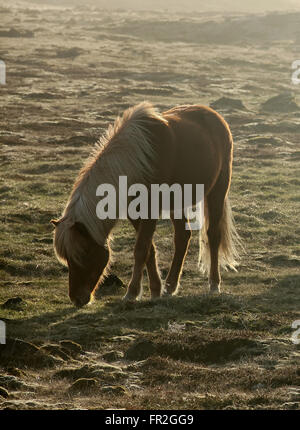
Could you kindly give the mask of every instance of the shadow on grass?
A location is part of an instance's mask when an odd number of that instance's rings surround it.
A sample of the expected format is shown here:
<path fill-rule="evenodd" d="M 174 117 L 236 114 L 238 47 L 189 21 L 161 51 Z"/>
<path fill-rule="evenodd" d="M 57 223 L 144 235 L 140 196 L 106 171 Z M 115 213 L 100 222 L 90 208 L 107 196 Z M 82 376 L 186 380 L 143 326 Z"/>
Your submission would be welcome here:
<path fill-rule="evenodd" d="M 249 305 L 253 304 L 258 306 L 261 312 L 273 312 L 277 313 L 284 312 L 299 312 L 300 306 L 300 297 L 299 292 L 300 278 L 300 274 L 291 274 L 282 277 L 277 280 L 276 284 L 267 289 L 264 293 L 249 298 Z"/>
<path fill-rule="evenodd" d="M 223 294 L 219 296 L 203 295 L 180 297 L 161 298 L 154 301 L 147 300 L 134 303 L 123 303 L 120 298 L 109 297 L 102 301 L 97 301 L 79 310 L 71 306 L 56 311 L 46 313 L 26 319 L 10 320 L 8 327 L 8 335 L 35 343 L 56 342 L 65 339 L 72 340 L 86 346 L 100 343 L 115 336 L 125 336 L 136 333 L 150 333 L 154 331 L 167 328 L 170 323 L 181 322 L 193 324 L 193 321 L 208 317 L 216 313 L 237 312 L 244 306 L 240 297 Z"/>
<path fill-rule="evenodd" d="M 117 297 L 108 296 L 89 305 L 79 310 L 71 306 L 56 311 L 44 313 L 27 319 L 9 321 L 7 326 L 8 336 L 40 344 L 48 342 L 56 342 L 66 339 L 80 343 L 84 347 L 96 347 L 107 341 L 114 341 L 131 340 L 136 336 L 168 329 L 174 324 L 175 329 L 182 325 L 200 330 L 206 328 L 212 329 L 245 330 L 261 330 L 266 333 L 284 324 L 288 327 L 289 323 L 288 319 L 296 319 L 299 303 L 298 287 L 300 276 L 295 274 L 283 277 L 277 283 L 262 294 L 254 296 L 243 296 L 224 294 L 218 296 L 203 294 L 190 296 L 163 298 L 154 301 L 146 300 L 135 303 L 125 303 L 121 301 L 121 296 Z"/>

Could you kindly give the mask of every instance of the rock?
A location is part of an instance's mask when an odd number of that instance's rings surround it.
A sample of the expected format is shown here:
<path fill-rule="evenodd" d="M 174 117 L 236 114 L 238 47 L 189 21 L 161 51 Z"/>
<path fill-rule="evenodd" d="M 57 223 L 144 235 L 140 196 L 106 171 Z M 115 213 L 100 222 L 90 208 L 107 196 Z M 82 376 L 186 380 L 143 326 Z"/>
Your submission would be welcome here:
<path fill-rule="evenodd" d="M 72 393 L 81 392 L 87 392 L 93 389 L 97 386 L 98 380 L 94 378 L 81 378 L 79 379 L 78 379 L 70 386 L 68 391 Z"/>
<path fill-rule="evenodd" d="M 112 274 L 109 274 L 104 280 L 97 288 L 93 296 L 97 299 L 107 295 L 114 295 L 116 294 L 125 292 L 125 286 L 121 279 L 119 279 L 116 275 Z"/>
<path fill-rule="evenodd" d="M 234 99 L 226 97 L 222 97 L 217 100 L 211 103 L 210 107 L 216 110 L 247 110 L 246 108 L 240 99 Z"/>
<path fill-rule="evenodd" d="M 261 105 L 261 111 L 272 112 L 292 112 L 299 111 L 300 107 L 296 104 L 295 99 L 290 93 L 283 93 L 269 99 Z"/>

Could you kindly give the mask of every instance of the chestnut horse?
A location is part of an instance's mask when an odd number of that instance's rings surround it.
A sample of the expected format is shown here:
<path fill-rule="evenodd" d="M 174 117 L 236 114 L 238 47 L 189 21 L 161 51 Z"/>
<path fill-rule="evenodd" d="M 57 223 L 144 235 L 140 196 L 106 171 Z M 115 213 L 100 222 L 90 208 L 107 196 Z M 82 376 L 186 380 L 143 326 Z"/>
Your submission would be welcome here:
<path fill-rule="evenodd" d="M 154 108 L 150 103 L 144 102 L 125 111 L 107 131 L 80 172 L 61 218 L 50 221 L 55 225 L 54 246 L 58 259 L 69 267 L 69 295 L 72 302 L 78 307 L 85 305 L 92 299 L 94 290 L 108 270 L 110 256 L 109 237 L 117 219 L 99 219 L 96 214 L 97 197 L 96 190 L 99 185 L 108 183 L 118 187 L 118 181 L 121 174 L 127 176 L 128 184 L 141 183 L 148 187 L 152 184 L 204 184 L 205 196 L 205 221 L 199 237 L 199 261 L 202 271 L 208 271 L 210 292 L 220 292 L 220 266 L 236 269 L 238 255 L 235 244 L 239 240 L 234 226 L 228 196 L 232 173 L 233 141 L 228 124 L 218 113 L 207 107 L 199 105 L 188 105 L 176 107 L 160 114 Z M 171 266 L 163 288 L 157 264 L 156 253 L 153 236 L 157 223 L 157 219 L 130 219 L 137 233 L 134 251 L 134 264 L 132 276 L 124 299 L 133 301 L 141 296 L 143 270 L 146 265 L 148 274 L 151 298 L 157 298 L 163 294 L 172 295 L 176 293 L 191 234 L 186 218 L 178 219 L 171 215 L 174 231 L 175 250 Z"/>

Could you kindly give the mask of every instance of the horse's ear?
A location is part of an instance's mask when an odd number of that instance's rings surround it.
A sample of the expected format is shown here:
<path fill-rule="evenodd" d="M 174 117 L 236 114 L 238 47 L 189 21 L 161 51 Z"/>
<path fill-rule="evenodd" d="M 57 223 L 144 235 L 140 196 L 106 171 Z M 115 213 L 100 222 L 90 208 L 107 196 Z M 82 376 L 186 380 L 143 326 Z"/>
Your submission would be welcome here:
<path fill-rule="evenodd" d="M 56 227 L 60 222 L 60 220 L 57 220 L 53 219 L 49 222 L 51 223 Z"/>

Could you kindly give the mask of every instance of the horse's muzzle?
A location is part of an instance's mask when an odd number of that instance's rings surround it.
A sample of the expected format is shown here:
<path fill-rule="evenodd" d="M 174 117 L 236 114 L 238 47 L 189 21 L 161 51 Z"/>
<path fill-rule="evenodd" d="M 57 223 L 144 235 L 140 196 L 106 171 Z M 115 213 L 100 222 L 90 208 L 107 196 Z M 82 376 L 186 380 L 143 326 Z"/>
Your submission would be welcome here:
<path fill-rule="evenodd" d="M 86 296 L 82 297 L 74 297 L 70 298 L 72 302 L 77 308 L 81 308 L 90 302 L 90 296 Z"/>

